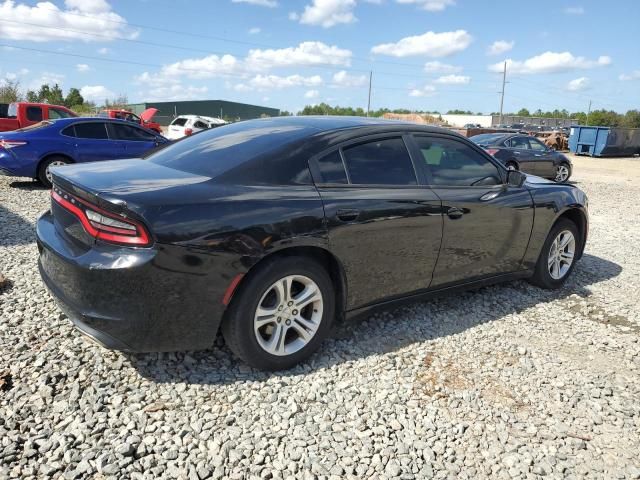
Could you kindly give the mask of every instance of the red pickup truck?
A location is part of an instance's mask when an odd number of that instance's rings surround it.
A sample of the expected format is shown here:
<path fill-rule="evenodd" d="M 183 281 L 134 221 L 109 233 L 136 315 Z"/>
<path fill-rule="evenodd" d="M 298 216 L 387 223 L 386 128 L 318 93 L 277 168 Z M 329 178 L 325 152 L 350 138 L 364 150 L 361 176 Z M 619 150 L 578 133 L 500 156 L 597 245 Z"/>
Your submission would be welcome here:
<path fill-rule="evenodd" d="M 108 109 L 101 112 L 100 116 L 124 120 L 136 123 L 146 128 L 161 134 L 163 133 L 160 124 L 156 122 L 152 122 L 151 120 L 158 110 L 154 108 L 149 108 L 142 112 L 139 116 L 127 110 L 122 110 Z"/>
<path fill-rule="evenodd" d="M 44 120 L 73 117 L 78 117 L 76 113 L 63 106 L 37 103 L 21 102 L 15 102 L 8 105 L 6 118 L 0 118 L 0 132 L 5 131 L 10 131 L 29 126 Z"/>

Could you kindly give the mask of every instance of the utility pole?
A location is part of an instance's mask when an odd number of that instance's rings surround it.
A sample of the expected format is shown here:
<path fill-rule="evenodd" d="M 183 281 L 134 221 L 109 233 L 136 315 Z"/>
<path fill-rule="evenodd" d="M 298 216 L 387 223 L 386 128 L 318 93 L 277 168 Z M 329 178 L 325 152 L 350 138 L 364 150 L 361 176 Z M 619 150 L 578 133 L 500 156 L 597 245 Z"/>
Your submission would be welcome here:
<path fill-rule="evenodd" d="M 589 119 L 590 113 L 592 102 L 590 99 L 589 103 L 587 115 L 586 120 L 586 126 L 590 125 L 589 124 Z"/>
<path fill-rule="evenodd" d="M 370 71 L 369 88 L 368 92 L 368 96 L 367 115 L 365 116 L 369 117 L 370 111 L 371 96 L 372 82 L 372 71 Z"/>
<path fill-rule="evenodd" d="M 507 63 L 505 60 L 503 70 L 503 78 L 501 94 L 500 109 L 500 122 L 501 126 L 504 122 L 503 121 L 503 112 L 504 96 L 505 92 L 506 76 Z"/>

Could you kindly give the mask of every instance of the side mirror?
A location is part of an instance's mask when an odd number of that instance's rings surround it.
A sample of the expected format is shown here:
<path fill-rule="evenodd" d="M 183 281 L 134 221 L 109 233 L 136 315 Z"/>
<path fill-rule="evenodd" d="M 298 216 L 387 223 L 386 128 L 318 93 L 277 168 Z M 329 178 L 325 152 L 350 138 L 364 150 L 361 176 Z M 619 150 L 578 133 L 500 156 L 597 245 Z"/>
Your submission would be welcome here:
<path fill-rule="evenodd" d="M 514 170 L 508 170 L 507 175 L 507 185 L 515 187 L 521 187 L 526 180 L 526 175 L 520 171 Z"/>

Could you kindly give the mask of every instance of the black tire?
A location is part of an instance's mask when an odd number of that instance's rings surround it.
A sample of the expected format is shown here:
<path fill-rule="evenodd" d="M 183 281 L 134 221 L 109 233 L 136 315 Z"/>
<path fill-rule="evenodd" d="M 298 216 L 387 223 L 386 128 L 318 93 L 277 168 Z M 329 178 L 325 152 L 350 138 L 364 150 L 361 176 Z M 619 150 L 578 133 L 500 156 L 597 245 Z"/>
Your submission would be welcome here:
<path fill-rule="evenodd" d="M 519 169 L 517 162 L 513 161 L 508 161 L 505 163 L 505 167 L 508 169 L 512 169 L 518 171 Z"/>
<path fill-rule="evenodd" d="M 233 353 L 247 364 L 258 369 L 271 371 L 288 369 L 305 360 L 316 350 L 330 331 L 335 312 L 335 290 L 328 272 L 317 262 L 309 258 L 298 256 L 277 257 L 259 266 L 257 271 L 251 272 L 236 292 L 226 313 L 222 325 L 222 333 L 226 343 Z M 278 356 L 268 352 L 259 345 L 254 328 L 254 317 L 260 301 L 274 283 L 288 275 L 302 275 L 312 280 L 320 289 L 323 305 L 320 323 L 313 337 L 299 350 L 288 355 Z"/>
<path fill-rule="evenodd" d="M 562 218 L 555 223 L 548 235 L 546 239 L 537 262 L 534 274 L 529 280 L 530 283 L 539 287 L 546 289 L 558 289 L 563 285 L 571 274 L 576 264 L 578 254 L 581 250 L 581 238 L 576 224 L 570 220 Z M 572 264 L 562 278 L 558 279 L 554 279 L 549 272 L 548 260 L 551 247 L 557 236 L 564 230 L 568 230 L 573 234 L 575 241 L 575 251 Z"/>
<path fill-rule="evenodd" d="M 37 176 L 38 181 L 46 187 L 50 188 L 52 185 L 50 181 L 47 177 L 47 170 L 50 165 L 55 162 L 56 163 L 61 162 L 65 164 L 73 163 L 67 158 L 62 156 L 51 156 L 41 162 L 38 169 Z"/>

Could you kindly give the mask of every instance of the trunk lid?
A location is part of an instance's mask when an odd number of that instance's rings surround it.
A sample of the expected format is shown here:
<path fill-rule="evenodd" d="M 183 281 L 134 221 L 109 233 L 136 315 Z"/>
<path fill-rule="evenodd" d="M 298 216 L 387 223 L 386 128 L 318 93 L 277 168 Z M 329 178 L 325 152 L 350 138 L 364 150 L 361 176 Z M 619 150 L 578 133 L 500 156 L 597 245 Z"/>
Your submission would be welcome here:
<path fill-rule="evenodd" d="M 52 168 L 53 183 L 62 189 L 96 204 L 100 207 L 116 213 L 132 212 L 144 219 L 145 214 L 153 207 L 173 202 L 178 203 L 211 194 L 211 178 L 174 169 L 139 159 L 125 159 L 112 161 L 78 164 Z"/>

